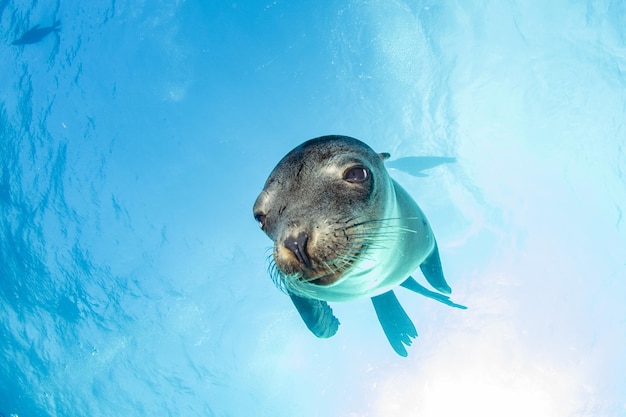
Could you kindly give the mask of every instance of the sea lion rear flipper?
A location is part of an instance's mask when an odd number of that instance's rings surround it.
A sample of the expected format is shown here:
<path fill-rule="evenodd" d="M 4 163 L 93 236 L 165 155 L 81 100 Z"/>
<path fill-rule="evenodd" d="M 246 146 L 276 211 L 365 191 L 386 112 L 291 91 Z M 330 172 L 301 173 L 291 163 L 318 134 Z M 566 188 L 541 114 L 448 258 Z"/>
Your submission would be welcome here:
<path fill-rule="evenodd" d="M 312 299 L 298 296 L 293 294 L 289 294 L 292 301 L 309 330 L 316 336 L 320 338 L 328 338 L 332 336 L 337 332 L 339 324 L 338 320 L 333 314 L 332 310 L 326 301 Z"/>
<path fill-rule="evenodd" d="M 371 298 L 373 304 L 380 323 L 387 338 L 394 350 L 401 356 L 406 357 L 407 353 L 405 346 L 410 346 L 413 338 L 417 337 L 417 332 L 412 322 L 400 304 L 392 290 L 385 293 Z"/>
<path fill-rule="evenodd" d="M 445 294 L 451 294 L 451 289 L 445 280 L 443 273 L 437 245 L 435 240 L 433 249 L 426 259 L 422 263 L 420 266 L 422 272 L 429 283 L 437 290 Z"/>
<path fill-rule="evenodd" d="M 450 300 L 448 296 L 437 293 L 429 290 L 418 283 L 413 277 L 409 276 L 404 282 L 400 284 L 401 286 L 417 293 L 433 299 L 450 306 L 462 309 L 467 309 L 467 307 L 459 304 L 457 304 Z"/>

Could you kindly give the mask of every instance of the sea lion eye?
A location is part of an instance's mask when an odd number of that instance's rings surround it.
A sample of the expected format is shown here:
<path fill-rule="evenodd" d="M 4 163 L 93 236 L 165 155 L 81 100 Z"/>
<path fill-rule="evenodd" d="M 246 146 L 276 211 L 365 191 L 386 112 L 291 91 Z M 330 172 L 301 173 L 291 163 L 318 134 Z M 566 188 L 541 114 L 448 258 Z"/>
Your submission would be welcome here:
<path fill-rule="evenodd" d="M 259 226 L 262 230 L 265 224 L 266 216 L 266 215 L 261 213 L 255 213 L 254 216 L 255 220 L 259 223 Z"/>
<path fill-rule="evenodd" d="M 362 166 L 356 166 L 350 168 L 344 173 L 343 178 L 346 181 L 352 183 L 361 183 L 366 181 L 369 177 L 369 173 L 368 169 Z"/>

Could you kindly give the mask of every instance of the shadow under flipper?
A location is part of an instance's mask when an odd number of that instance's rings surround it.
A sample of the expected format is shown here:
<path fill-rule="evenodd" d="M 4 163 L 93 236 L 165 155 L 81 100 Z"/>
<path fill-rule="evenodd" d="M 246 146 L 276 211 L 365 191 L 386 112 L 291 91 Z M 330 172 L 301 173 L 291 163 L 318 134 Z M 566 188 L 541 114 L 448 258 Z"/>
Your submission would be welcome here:
<path fill-rule="evenodd" d="M 298 296 L 293 294 L 289 294 L 292 301 L 303 320 L 310 331 L 319 338 L 328 338 L 334 335 L 337 331 L 340 324 L 338 320 L 333 314 L 332 310 L 326 301 L 312 299 Z"/>
<path fill-rule="evenodd" d="M 400 284 L 401 286 L 419 294 L 423 295 L 429 298 L 433 299 L 449 306 L 461 309 L 467 309 L 467 307 L 459 304 L 454 303 L 448 296 L 435 292 L 429 290 L 418 283 L 413 277 L 409 276 L 404 282 Z"/>
<path fill-rule="evenodd" d="M 396 353 L 401 356 L 406 357 L 408 353 L 404 345 L 410 346 L 413 338 L 418 336 L 417 332 L 412 322 L 400 304 L 393 291 L 389 291 L 380 295 L 371 298 L 373 304 L 380 323 L 387 338 Z"/>
<path fill-rule="evenodd" d="M 422 172 L 423 171 L 447 163 L 452 163 L 456 162 L 456 158 L 448 157 L 441 157 L 414 156 L 410 157 L 402 157 L 385 163 L 386 166 L 400 170 L 416 177 L 426 177 L 429 175 Z"/>
<path fill-rule="evenodd" d="M 444 277 L 437 245 L 435 240 L 433 249 L 426 259 L 424 260 L 420 266 L 422 272 L 429 283 L 437 290 L 445 294 L 450 294 L 451 290 Z"/>

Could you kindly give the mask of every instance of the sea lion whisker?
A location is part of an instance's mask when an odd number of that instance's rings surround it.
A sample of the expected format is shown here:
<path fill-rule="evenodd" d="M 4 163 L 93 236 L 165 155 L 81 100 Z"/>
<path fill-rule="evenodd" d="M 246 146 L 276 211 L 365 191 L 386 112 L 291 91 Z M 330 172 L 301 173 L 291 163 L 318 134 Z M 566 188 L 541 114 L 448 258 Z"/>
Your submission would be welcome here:
<path fill-rule="evenodd" d="M 391 233 L 397 231 L 414 231 L 416 230 L 405 225 L 387 225 L 377 228 L 368 228 L 360 229 L 356 231 L 350 232 L 350 234 L 354 233 L 367 232 L 371 231 L 373 235 L 385 232 Z"/>
<path fill-rule="evenodd" d="M 344 227 L 347 228 L 352 228 L 361 226 L 369 224 L 374 224 L 387 222 L 396 221 L 401 222 L 409 220 L 417 220 L 420 218 L 416 217 L 389 217 L 391 218 L 374 219 L 370 219 L 355 223 L 350 224 Z"/>
<path fill-rule="evenodd" d="M 397 238 L 400 234 L 409 233 L 416 233 L 416 231 L 409 229 L 396 229 L 398 230 L 377 233 L 377 234 L 368 233 L 356 234 L 350 236 L 355 239 L 353 239 L 348 242 L 352 242 L 358 239 L 360 239 L 365 242 L 369 242 L 373 239 L 382 238 L 388 238 L 386 237 Z"/>
<path fill-rule="evenodd" d="M 393 247 L 388 244 L 384 244 L 384 242 L 382 242 L 378 244 L 372 244 L 372 249 L 377 250 L 386 250 L 392 248 L 390 247 Z M 377 256 L 370 253 L 371 252 L 367 252 L 362 255 L 363 259 L 371 259 L 372 256 Z M 394 243 L 392 242 L 394 241 L 390 240 L 385 243 Z"/>
<path fill-rule="evenodd" d="M 341 223 L 345 224 L 349 224 L 355 221 L 360 218 L 363 218 L 363 216 L 353 216 L 355 217 L 351 217 L 345 220 L 337 220 L 336 223 L 341 224 Z"/>
<path fill-rule="evenodd" d="M 333 275 L 337 272 L 335 267 L 330 263 L 326 261 L 324 261 L 323 264 L 324 267 L 328 272 L 329 273 L 325 275 Z"/>
<path fill-rule="evenodd" d="M 350 265 L 359 259 L 357 256 L 350 254 L 344 254 L 336 259 L 335 262 L 338 266 L 342 267 L 348 265 Z"/>
<path fill-rule="evenodd" d="M 390 230 L 395 230 L 399 228 L 405 228 L 403 229 L 413 230 L 405 226 L 397 224 L 385 224 L 387 225 L 383 225 L 372 227 L 362 227 L 356 230 L 361 231 L 365 231 L 372 230 L 376 232 L 383 230 L 389 229 Z M 342 229 L 345 231 L 349 231 L 349 233 L 356 233 L 350 230 L 352 229 Z"/>
<path fill-rule="evenodd" d="M 372 229 L 359 229 L 347 232 L 344 232 L 341 236 L 346 238 L 347 241 L 355 241 L 359 238 L 361 242 L 367 242 L 370 238 L 374 238 L 382 233 L 392 233 L 396 230 L 392 229 L 378 229 L 380 230 Z"/>
<path fill-rule="evenodd" d="M 413 230 L 413 229 L 407 227 L 399 226 L 387 227 L 380 228 L 376 229 L 375 228 L 365 229 L 359 229 L 346 234 L 346 236 L 356 236 L 365 234 L 369 234 L 371 236 L 375 236 L 381 233 L 392 233 L 396 231 Z"/>

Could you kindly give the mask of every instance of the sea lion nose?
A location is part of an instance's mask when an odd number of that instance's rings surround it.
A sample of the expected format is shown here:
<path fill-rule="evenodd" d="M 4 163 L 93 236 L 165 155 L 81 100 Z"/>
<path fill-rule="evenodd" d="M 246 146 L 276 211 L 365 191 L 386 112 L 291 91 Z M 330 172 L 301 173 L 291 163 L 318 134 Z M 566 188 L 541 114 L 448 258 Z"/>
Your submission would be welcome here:
<path fill-rule="evenodd" d="M 284 246 L 292 252 L 293 252 L 299 262 L 307 266 L 311 265 L 306 249 L 306 245 L 309 237 L 306 232 L 300 232 L 297 237 L 289 236 L 284 242 Z"/>

